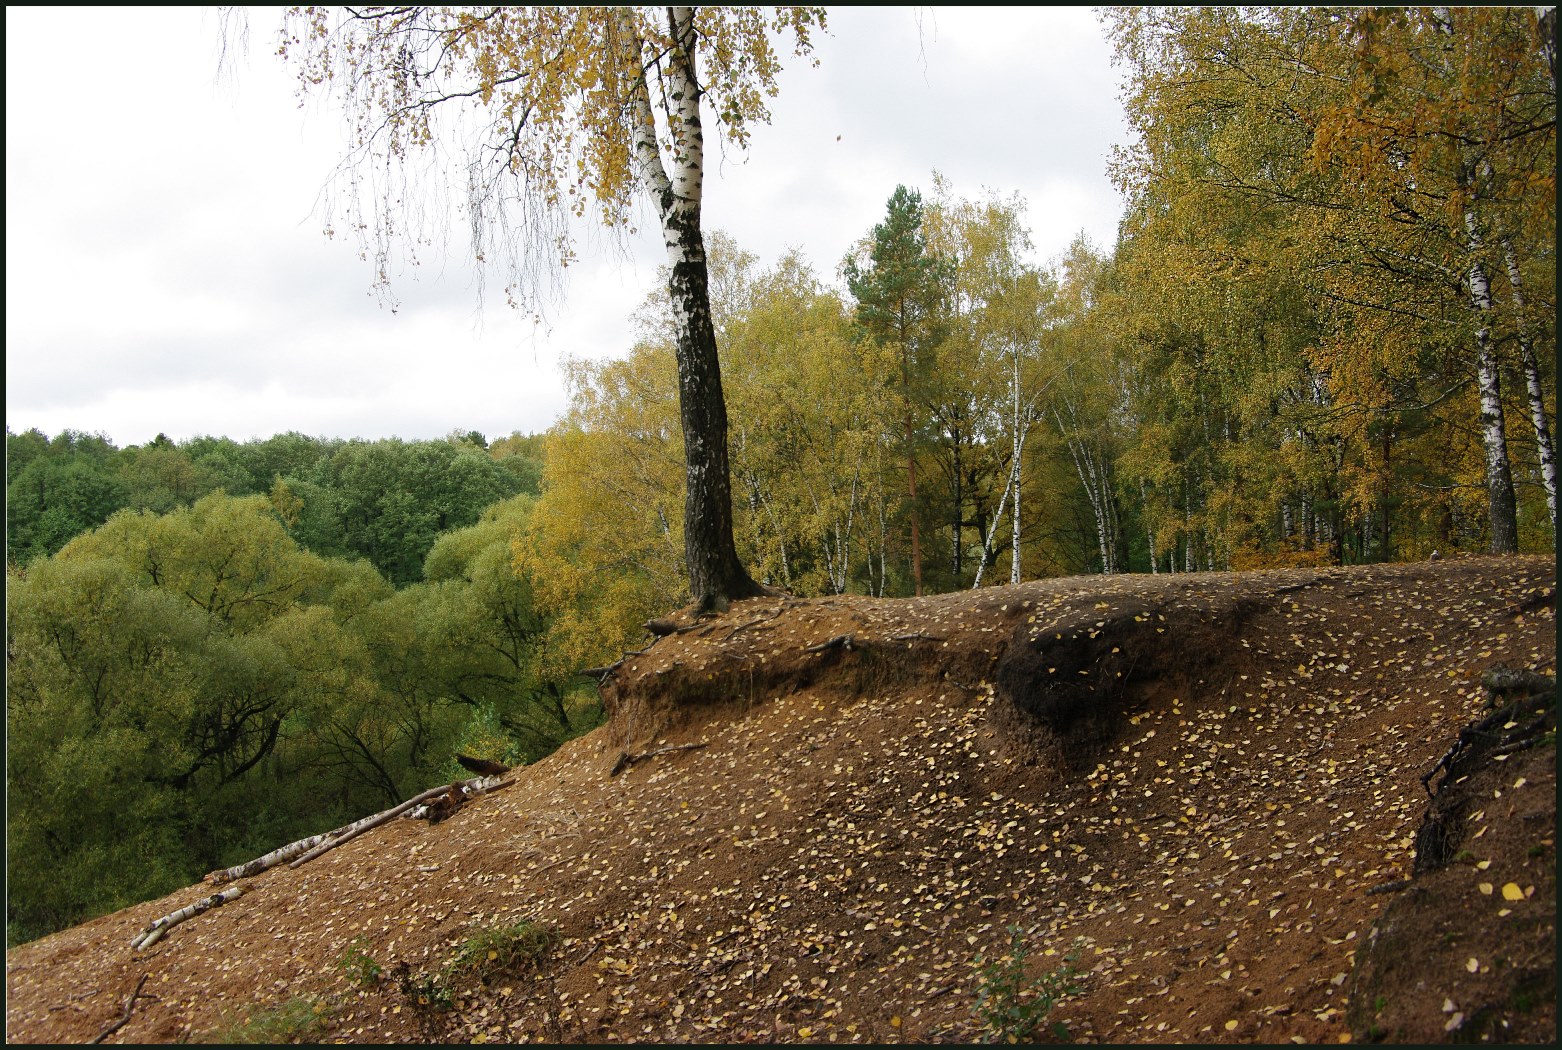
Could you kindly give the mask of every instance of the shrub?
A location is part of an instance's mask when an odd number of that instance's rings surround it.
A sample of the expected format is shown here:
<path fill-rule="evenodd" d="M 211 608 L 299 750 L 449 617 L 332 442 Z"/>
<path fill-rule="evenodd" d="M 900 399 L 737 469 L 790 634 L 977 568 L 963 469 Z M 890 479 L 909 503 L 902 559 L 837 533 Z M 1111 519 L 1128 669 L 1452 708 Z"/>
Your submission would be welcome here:
<path fill-rule="evenodd" d="M 1061 997 L 1078 994 L 1080 989 L 1074 982 L 1077 972 L 1072 965 L 1079 957 L 1078 943 L 1058 968 L 1029 979 L 1024 970 L 1030 951 L 1021 926 L 1009 925 L 1010 947 L 1003 956 L 988 961 L 981 953 L 974 958 L 979 972 L 973 1012 L 982 1022 L 994 1042 L 1015 1043 L 1032 1041 L 1040 1031 L 1053 1007 Z M 1051 1032 L 1060 1039 L 1068 1039 L 1067 1027 L 1056 1021 Z"/>

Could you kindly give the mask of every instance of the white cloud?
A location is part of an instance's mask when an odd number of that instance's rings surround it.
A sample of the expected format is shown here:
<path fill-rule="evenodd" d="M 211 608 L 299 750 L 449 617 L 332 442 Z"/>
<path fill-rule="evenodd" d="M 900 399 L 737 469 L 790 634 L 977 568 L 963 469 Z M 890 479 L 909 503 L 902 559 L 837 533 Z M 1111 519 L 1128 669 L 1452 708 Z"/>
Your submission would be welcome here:
<path fill-rule="evenodd" d="M 655 285 L 660 239 L 648 232 L 625 255 L 591 235 L 544 327 L 507 309 L 490 281 L 487 309 L 478 313 L 474 276 L 461 261 L 462 242 L 396 280 L 394 315 L 370 293 L 371 270 L 348 239 L 325 240 L 316 198 L 336 160 L 340 121 L 326 105 L 298 106 L 287 71 L 272 56 L 273 12 L 252 11 L 250 59 L 239 64 L 232 87 L 217 83 L 217 18 L 185 9 L 37 9 L 7 11 L 7 424 L 11 428 L 102 430 L 120 444 L 208 433 L 244 438 L 295 429 L 323 435 L 433 437 L 458 427 L 496 434 L 545 428 L 566 406 L 559 364 L 566 357 L 620 356 L 634 340 L 630 315 Z M 1119 208 L 1104 172 L 1107 151 L 1125 135 L 1107 48 L 1088 10 L 1061 8 L 937 9 L 919 20 L 907 9 L 841 8 L 830 12 L 831 34 L 818 39 L 819 68 L 789 62 L 770 126 L 756 129 L 749 152 L 712 163 L 704 218 L 768 264 L 794 246 L 829 280 L 847 249 L 882 218 L 886 199 L 898 182 L 928 190 L 936 168 L 964 195 L 1019 192 L 1028 202 L 1038 261 L 1057 255 L 1082 227 L 1101 244 L 1112 243 Z M 46 36 L 72 40 L 72 74 L 60 75 L 56 57 L 30 43 Z"/>

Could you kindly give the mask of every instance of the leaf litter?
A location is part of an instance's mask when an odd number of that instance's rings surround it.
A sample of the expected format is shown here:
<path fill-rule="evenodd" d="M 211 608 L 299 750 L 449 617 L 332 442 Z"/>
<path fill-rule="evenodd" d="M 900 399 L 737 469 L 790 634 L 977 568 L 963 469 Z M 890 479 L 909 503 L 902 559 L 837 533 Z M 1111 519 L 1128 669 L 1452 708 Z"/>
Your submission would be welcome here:
<path fill-rule="evenodd" d="M 1070 578 L 916 599 L 752 599 L 703 627 L 662 637 L 603 682 L 611 723 L 520 772 L 511 790 L 476 799 L 438 826 L 399 819 L 300 868 L 257 875 L 242 898 L 184 925 L 146 952 L 127 947 L 145 922 L 206 894 L 198 885 L 8 951 L 7 1038 L 19 1042 L 83 1042 L 103 1030 L 144 972 L 151 995 L 107 1042 L 168 1042 L 201 1037 L 230 1017 L 307 994 L 330 1006 L 316 1040 L 526 1042 L 969 1042 L 985 1036 L 972 1014 L 978 963 L 1006 951 L 1011 923 L 1030 931 L 1034 976 L 1056 967 L 1077 944 L 1082 990 L 1053 1013 L 1082 1042 L 1336 1042 L 1396 1031 L 1452 1038 L 1496 996 L 1502 978 L 1550 966 L 1553 991 L 1527 1013 L 1508 1010 L 1500 1041 L 1543 1041 L 1554 1032 L 1554 748 L 1507 754 L 1464 823 L 1467 860 L 1413 879 L 1417 829 L 1429 801 L 1420 779 L 1487 703 L 1479 676 L 1498 663 L 1555 674 L 1555 564 L 1548 558 L 1465 558 L 1430 564 L 1232 574 Z M 551 924 L 561 940 L 534 968 L 456 987 L 449 1011 L 420 1009 L 388 979 L 364 989 L 343 980 L 340 960 L 356 947 L 386 971 L 436 974 L 473 931 L 528 919 Z M 1356 953 L 1396 937 L 1451 943 L 1378 979 L 1363 1016 Z M 609 775 L 618 757 L 699 742 L 706 746 L 661 754 Z M 1446 881 L 1461 903 L 1412 906 Z"/>

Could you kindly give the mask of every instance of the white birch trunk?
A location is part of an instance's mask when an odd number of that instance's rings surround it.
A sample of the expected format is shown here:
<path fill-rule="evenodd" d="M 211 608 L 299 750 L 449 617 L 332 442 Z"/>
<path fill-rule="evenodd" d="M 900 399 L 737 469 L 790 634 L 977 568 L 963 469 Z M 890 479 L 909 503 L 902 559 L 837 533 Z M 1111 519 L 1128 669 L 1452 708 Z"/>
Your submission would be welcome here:
<path fill-rule="evenodd" d="M 1556 460 L 1554 444 L 1546 415 L 1544 395 L 1526 311 L 1527 305 L 1521 273 L 1511 239 L 1504 237 L 1503 242 L 1505 263 L 1516 313 L 1521 366 L 1525 379 L 1531 422 L 1535 430 L 1543 484 L 1547 499 L 1548 516 L 1554 534 L 1556 523 Z"/>
<path fill-rule="evenodd" d="M 991 525 L 983 542 L 983 553 L 979 563 L 972 589 L 979 587 L 987 563 L 991 556 L 993 538 L 997 531 L 1010 499 L 1011 493 L 1017 496 L 1018 490 L 1018 472 L 1019 456 L 1023 451 L 1028 429 L 1021 432 L 1016 456 L 1011 465 L 1009 479 Z"/>
<path fill-rule="evenodd" d="M 1011 541 L 1011 563 L 1010 584 L 1018 584 L 1021 580 L 1021 455 L 1023 447 L 1023 439 L 1020 434 L 1020 392 L 1019 355 L 1017 346 L 1012 365 L 1012 419 L 1011 448 L 1013 459 L 1011 478 L 1013 498 Z"/>
<path fill-rule="evenodd" d="M 1147 488 L 1142 478 L 1139 484 L 1148 544 L 1149 558 L 1152 574 L 1159 574 L 1157 558 L 1156 535 L 1151 517 L 1147 494 Z"/>
<path fill-rule="evenodd" d="M 201 899 L 194 903 L 155 920 L 132 938 L 131 944 L 132 950 L 143 950 L 156 944 L 170 929 L 186 920 L 237 898 L 247 891 L 247 886 L 237 885 Z"/>
<path fill-rule="evenodd" d="M 1512 553 L 1517 551 L 1517 527 L 1515 501 L 1506 442 L 1504 412 L 1501 399 L 1500 372 L 1489 324 L 1492 308 L 1489 282 L 1480 255 L 1482 245 L 1480 229 L 1473 207 L 1466 207 L 1464 214 L 1470 259 L 1468 279 L 1472 310 L 1475 317 L 1476 373 L 1480 402 L 1481 433 L 1485 453 L 1492 553 Z"/>

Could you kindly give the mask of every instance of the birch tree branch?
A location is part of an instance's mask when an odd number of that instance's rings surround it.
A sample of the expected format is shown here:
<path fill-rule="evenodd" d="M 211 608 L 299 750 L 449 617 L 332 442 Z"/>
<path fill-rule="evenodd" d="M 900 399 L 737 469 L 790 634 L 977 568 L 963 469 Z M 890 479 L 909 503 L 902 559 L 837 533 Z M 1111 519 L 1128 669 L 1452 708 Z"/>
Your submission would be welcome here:
<path fill-rule="evenodd" d="M 133 938 L 130 945 L 134 951 L 151 947 L 166 934 L 168 930 L 186 920 L 237 898 L 247 891 L 247 886 L 235 885 L 155 920 Z"/>

